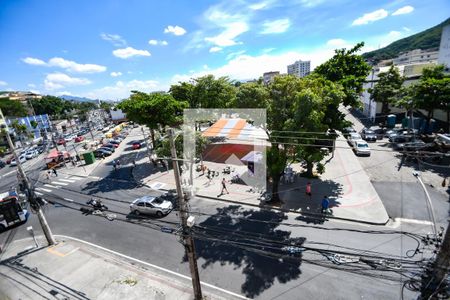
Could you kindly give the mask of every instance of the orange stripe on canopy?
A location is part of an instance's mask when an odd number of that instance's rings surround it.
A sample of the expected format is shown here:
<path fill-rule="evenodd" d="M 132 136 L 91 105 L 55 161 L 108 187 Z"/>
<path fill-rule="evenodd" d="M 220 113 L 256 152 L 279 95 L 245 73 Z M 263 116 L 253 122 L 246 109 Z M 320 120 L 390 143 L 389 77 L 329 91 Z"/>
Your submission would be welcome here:
<path fill-rule="evenodd" d="M 231 129 L 228 135 L 229 138 L 234 138 L 238 137 L 241 132 L 241 130 L 247 125 L 246 120 L 240 118 L 236 124 L 233 129 Z"/>
<path fill-rule="evenodd" d="M 228 122 L 230 120 L 226 119 L 220 119 L 210 127 L 205 131 L 204 131 L 202 135 L 206 137 L 211 137 L 216 136 L 220 133 L 223 128 Z"/>

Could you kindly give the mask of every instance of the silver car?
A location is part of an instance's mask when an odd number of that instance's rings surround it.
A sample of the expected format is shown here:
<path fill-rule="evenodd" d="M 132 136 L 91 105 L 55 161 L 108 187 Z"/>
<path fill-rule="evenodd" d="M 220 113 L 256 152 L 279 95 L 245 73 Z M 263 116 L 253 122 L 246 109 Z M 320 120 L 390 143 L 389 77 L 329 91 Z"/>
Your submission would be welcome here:
<path fill-rule="evenodd" d="M 133 201 L 130 205 L 130 211 L 136 215 L 144 214 L 148 214 L 155 215 L 161 217 L 170 213 L 173 208 L 173 204 L 169 201 L 161 198 L 162 197 L 148 196 L 144 196 Z"/>

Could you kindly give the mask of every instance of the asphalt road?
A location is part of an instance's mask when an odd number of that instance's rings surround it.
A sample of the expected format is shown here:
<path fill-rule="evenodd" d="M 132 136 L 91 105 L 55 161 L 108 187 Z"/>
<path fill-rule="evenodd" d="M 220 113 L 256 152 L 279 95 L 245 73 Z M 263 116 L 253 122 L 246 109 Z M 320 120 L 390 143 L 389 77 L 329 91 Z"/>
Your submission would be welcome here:
<path fill-rule="evenodd" d="M 383 271 L 371 266 L 381 259 L 372 257 L 404 258 L 404 263 L 411 259 L 405 256 L 415 249 L 417 241 L 401 232 L 413 232 L 424 234 L 430 232 L 430 225 L 399 223 L 388 226 L 370 226 L 331 221 L 316 226 L 315 221 L 296 214 L 262 210 L 254 207 L 198 198 L 190 200 L 190 211 L 196 218 L 196 225 L 193 230 L 196 242 L 199 270 L 202 281 L 255 299 L 296 299 L 300 298 L 323 299 L 399 299 L 402 285 L 400 281 L 405 279 L 399 272 L 407 267 L 392 271 Z M 52 187 L 37 184 L 39 192 L 51 203 L 44 209 L 53 233 L 75 237 L 188 276 L 189 272 L 183 248 L 178 236 L 179 222 L 177 210 L 160 219 L 151 217 L 137 218 L 129 213 L 129 203 L 142 195 L 158 195 L 162 193 L 139 185 L 130 178 L 131 161 L 136 152 L 128 149 L 126 144 L 121 146 L 116 155 L 121 159 L 122 167 L 115 172 L 110 163 L 103 163 L 87 178 L 62 177 L 52 178 Z M 116 214 L 117 219 L 111 222 L 100 216 L 83 215 L 80 209 L 93 195 L 101 197 L 112 213 Z M 349 266 L 332 263 L 333 259 L 327 251 L 341 251 L 371 261 Z M 5 239 L 11 232 L 15 232 L 15 239 L 29 237 L 26 226 L 32 225 L 38 235 L 43 234 L 36 218 L 33 214 L 26 225 L 0 235 L 0 241 Z M 302 248 L 301 253 L 291 254 L 281 248 L 290 245 Z M 37 172 L 41 167 L 37 162 L 28 172 Z M 426 249 L 424 254 L 414 256 L 415 260 L 430 256 Z M 414 298 L 413 294 L 405 289 L 405 299 Z"/>

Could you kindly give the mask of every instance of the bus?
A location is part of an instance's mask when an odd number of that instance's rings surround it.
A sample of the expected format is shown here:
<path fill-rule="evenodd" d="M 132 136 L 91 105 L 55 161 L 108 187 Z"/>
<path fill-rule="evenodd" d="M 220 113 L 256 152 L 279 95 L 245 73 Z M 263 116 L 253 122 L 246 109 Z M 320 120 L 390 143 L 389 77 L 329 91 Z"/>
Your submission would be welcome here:
<path fill-rule="evenodd" d="M 0 193 L 0 233 L 16 225 L 24 224 L 27 220 L 29 216 L 29 211 L 26 210 L 26 202 L 21 202 L 18 195 L 15 191 L 12 191 L 4 193 Z"/>

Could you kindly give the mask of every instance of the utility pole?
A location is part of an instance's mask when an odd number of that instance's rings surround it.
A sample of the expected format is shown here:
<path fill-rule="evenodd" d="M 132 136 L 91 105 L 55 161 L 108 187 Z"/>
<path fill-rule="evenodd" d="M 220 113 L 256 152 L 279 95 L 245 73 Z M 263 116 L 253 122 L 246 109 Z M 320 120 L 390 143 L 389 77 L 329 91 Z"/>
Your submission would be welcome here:
<path fill-rule="evenodd" d="M 450 222 L 446 231 L 446 233 L 442 245 L 438 254 L 435 261 L 433 262 L 429 276 L 425 276 L 424 285 L 421 292 L 421 299 L 437 299 L 437 294 L 440 289 L 444 290 L 446 283 L 443 282 L 446 280 L 446 275 L 450 270 Z"/>
<path fill-rule="evenodd" d="M 149 142 L 146 137 L 143 125 L 141 128 L 144 139 L 146 146 L 149 159 L 149 162 L 151 162 L 151 152 L 149 146 Z"/>
<path fill-rule="evenodd" d="M 56 242 L 53 236 L 44 214 L 42 210 L 41 203 L 39 203 L 35 196 L 34 192 L 28 179 L 26 174 L 23 169 L 20 161 L 17 155 L 9 133 L 9 128 L 3 115 L 3 114 L 0 108 L 0 118 L 4 121 L 6 128 L 6 135 L 9 146 L 12 153 L 17 163 L 17 167 L 26 189 L 29 202 L 31 207 L 35 210 L 42 228 L 45 236 L 49 245 L 53 245 L 57 243 Z"/>
<path fill-rule="evenodd" d="M 194 241 L 191 234 L 190 229 L 187 223 L 188 217 L 187 207 L 182 189 L 179 170 L 177 157 L 175 145 L 173 129 L 169 127 L 168 134 L 171 150 L 171 155 L 176 184 L 176 187 L 178 196 L 178 200 L 180 211 L 180 217 L 181 223 L 184 243 L 186 254 L 188 258 L 194 292 L 194 299 L 199 300 L 203 299 L 202 295 L 195 250 L 195 246 Z"/>

